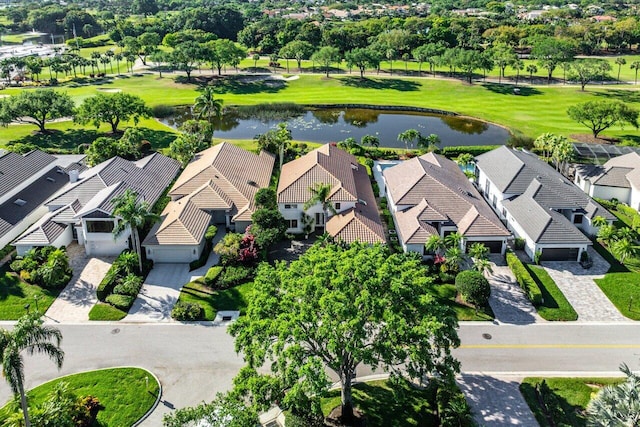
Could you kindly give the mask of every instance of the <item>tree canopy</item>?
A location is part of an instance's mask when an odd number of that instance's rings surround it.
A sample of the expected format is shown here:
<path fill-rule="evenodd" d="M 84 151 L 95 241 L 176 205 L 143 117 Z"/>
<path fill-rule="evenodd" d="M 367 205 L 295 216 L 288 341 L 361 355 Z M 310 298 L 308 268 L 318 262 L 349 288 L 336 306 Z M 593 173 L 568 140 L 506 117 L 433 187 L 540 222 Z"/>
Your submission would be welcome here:
<path fill-rule="evenodd" d="M 131 120 L 137 125 L 141 117 L 151 117 L 151 111 L 140 97 L 131 94 L 119 92 L 114 94 L 99 94 L 85 100 L 78 109 L 74 120 L 81 124 L 92 122 L 98 128 L 102 123 L 106 123 L 110 125 L 113 133 L 117 133 L 119 124 Z"/>
<path fill-rule="evenodd" d="M 64 93 L 50 89 L 38 89 L 36 90 L 25 90 L 14 96 L 0 100 L 0 124 L 7 125 L 13 121 L 34 124 L 39 127 L 40 132 L 46 132 L 46 122 L 55 119 L 71 116 L 73 116 L 74 104 L 70 96 Z"/>
<path fill-rule="evenodd" d="M 596 100 L 598 101 L 590 101 L 569 107 L 567 111 L 570 118 L 582 124 L 590 129 L 596 138 L 604 130 L 616 124 L 621 125 L 630 124 L 638 129 L 638 110 L 620 101 Z"/>
<path fill-rule="evenodd" d="M 451 380 L 460 366 L 450 351 L 460 343 L 456 331 L 457 321 L 454 312 L 448 307 L 440 305 L 429 292 L 431 281 L 426 275 L 419 258 L 413 254 L 391 254 L 385 246 L 355 243 L 349 246 L 316 244 L 297 260 L 288 265 L 282 261 L 274 266 L 264 263 L 259 267 L 247 313 L 229 328 L 236 341 L 236 350 L 243 354 L 248 366 L 240 375 L 252 374 L 254 387 L 249 386 L 253 401 L 267 405 L 276 399 L 284 407 L 293 407 L 302 400 L 309 399 L 311 407 L 317 410 L 319 396 L 330 384 L 326 370 L 332 371 L 340 380 L 343 419 L 347 420 L 353 415 L 352 384 L 357 368 L 362 365 L 381 368 L 393 375 L 419 379 L 434 373 Z M 271 360 L 271 375 L 257 375 L 256 370 Z"/>

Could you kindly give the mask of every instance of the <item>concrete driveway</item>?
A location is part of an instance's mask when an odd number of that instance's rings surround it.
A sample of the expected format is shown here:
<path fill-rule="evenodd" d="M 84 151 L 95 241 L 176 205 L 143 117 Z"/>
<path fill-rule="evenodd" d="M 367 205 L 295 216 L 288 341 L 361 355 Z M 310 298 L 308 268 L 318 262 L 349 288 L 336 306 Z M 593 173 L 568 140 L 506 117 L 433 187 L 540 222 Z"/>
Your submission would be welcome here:
<path fill-rule="evenodd" d="M 83 247 L 73 243 L 67 249 L 73 274 L 72 278 L 69 283 L 45 313 L 45 322 L 58 323 L 72 323 L 85 322 L 89 320 L 89 313 L 91 309 L 97 302 L 96 289 L 111 266 L 114 257 L 91 258 L 87 257 Z"/>
<path fill-rule="evenodd" d="M 610 266 L 593 248 L 589 248 L 588 253 L 593 262 L 593 266 L 589 269 L 585 269 L 576 261 L 543 261 L 542 265 L 551 277 L 578 314 L 578 321 L 629 321 L 617 309 L 604 294 L 593 280 L 597 278 L 602 278 Z"/>

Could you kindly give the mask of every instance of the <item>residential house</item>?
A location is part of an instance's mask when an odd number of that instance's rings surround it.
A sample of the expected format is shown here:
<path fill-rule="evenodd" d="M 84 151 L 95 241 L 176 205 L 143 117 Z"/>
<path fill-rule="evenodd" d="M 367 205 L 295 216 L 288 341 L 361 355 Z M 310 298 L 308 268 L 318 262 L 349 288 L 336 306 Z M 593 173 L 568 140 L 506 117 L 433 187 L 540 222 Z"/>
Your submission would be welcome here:
<path fill-rule="evenodd" d="M 511 235 L 456 163 L 440 155 L 428 153 L 383 170 L 383 174 L 389 208 L 393 216 L 400 243 L 405 251 L 410 251 L 429 256 L 424 245 L 433 234 L 443 237 L 451 233 L 458 232 L 464 236 L 462 244 L 463 249 L 473 242 L 483 243 L 492 253 L 504 253 L 506 249 L 507 239 Z"/>
<path fill-rule="evenodd" d="M 69 171 L 69 181 L 63 188 L 44 203 L 49 212 L 17 238 L 14 244 L 19 255 L 34 247 L 67 245 L 73 241 L 85 247 L 86 254 L 90 256 L 114 256 L 130 246 L 129 238 L 131 234 L 130 230 L 126 230 L 115 239 L 113 231 L 119 219 L 113 215 L 113 199 L 130 189 L 138 195 L 138 200 L 144 201 L 153 206 L 176 175 L 180 168 L 179 163 L 157 152 L 135 162 L 115 157 L 83 171 L 75 170 Z"/>
<path fill-rule="evenodd" d="M 24 155 L 12 152 L 4 152 L 0 157 L 0 248 L 9 244 L 32 224 L 49 211 L 43 204 L 46 200 L 63 187 L 69 181 L 67 167 L 80 168 L 84 167 L 80 163 L 85 156 L 54 156 L 38 150 L 34 150 Z"/>
<path fill-rule="evenodd" d="M 349 243 L 356 241 L 368 243 L 386 243 L 385 234 L 369 178 L 364 166 L 352 155 L 332 144 L 326 144 L 301 157 L 283 165 L 277 191 L 278 208 L 287 222 L 288 226 L 287 232 L 300 234 L 304 232 L 303 213 L 311 218 L 313 228 L 321 230 L 326 227 L 326 231 L 336 239 Z M 309 188 L 318 183 L 328 184 L 331 188 L 328 200 L 337 213 L 326 218 L 320 202 L 304 210 L 305 203 L 313 197 Z"/>
<path fill-rule="evenodd" d="M 581 255 L 592 243 L 587 235 L 597 234 L 598 227 L 593 225 L 593 219 L 600 215 L 612 223 L 614 216 L 574 185 L 560 173 L 531 153 L 503 146 L 476 157 L 477 186 L 494 210 L 516 237 L 525 239 L 525 252 L 533 259 L 536 253 L 540 251 L 541 260 L 579 260 Z"/>
<path fill-rule="evenodd" d="M 574 182 L 586 193 L 592 197 L 609 200 L 614 199 L 627 204 L 640 212 L 640 154 L 632 152 L 621 156 L 612 158 L 603 165 L 577 165 Z"/>
<path fill-rule="evenodd" d="M 242 232 L 251 224 L 251 218 L 255 210 L 255 195 L 258 190 L 269 186 L 275 159 L 273 155 L 263 151 L 258 156 L 229 143 L 224 142 L 196 154 L 179 177 L 169 192 L 171 200 L 161 215 L 162 220 L 154 226 L 142 244 L 146 251 L 147 257 L 157 262 L 188 262 L 198 259 L 202 253 L 205 242 L 204 235 L 209 225 L 213 224 Z"/>

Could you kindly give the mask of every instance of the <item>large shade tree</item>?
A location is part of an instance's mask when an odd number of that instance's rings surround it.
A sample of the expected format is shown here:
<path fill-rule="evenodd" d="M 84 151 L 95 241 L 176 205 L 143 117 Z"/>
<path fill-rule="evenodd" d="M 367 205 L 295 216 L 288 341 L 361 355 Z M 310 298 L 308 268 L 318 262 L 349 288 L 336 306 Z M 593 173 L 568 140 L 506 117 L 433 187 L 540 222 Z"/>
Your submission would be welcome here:
<path fill-rule="evenodd" d="M 65 354 L 60 348 L 62 334 L 58 329 L 44 325 L 38 312 L 21 317 L 11 331 L 4 329 L 0 329 L 0 354 L 2 358 L 2 374 L 9 384 L 13 393 L 19 396 L 24 419 L 24 427 L 31 427 L 28 411 L 27 401 L 24 386 L 25 379 L 23 353 L 25 352 L 30 355 L 41 354 L 46 356 L 55 362 L 59 370 L 62 366 Z"/>
<path fill-rule="evenodd" d="M 113 215 L 120 219 L 113 230 L 114 238 L 119 236 L 127 230 L 131 231 L 132 240 L 134 248 L 138 256 L 139 268 L 139 272 L 143 271 L 141 247 L 139 232 L 139 228 L 143 227 L 147 221 L 155 221 L 159 220 L 159 216 L 152 212 L 148 202 L 144 201 L 138 201 L 138 194 L 129 188 L 121 195 L 116 197 L 112 200 L 113 210 Z"/>
<path fill-rule="evenodd" d="M 620 101 L 597 100 L 571 106 L 566 110 L 570 118 L 580 123 L 589 128 L 592 132 L 596 139 L 600 133 L 611 126 L 618 125 L 630 124 L 638 129 L 638 110 Z"/>
<path fill-rule="evenodd" d="M 38 127 L 40 132 L 46 132 L 46 122 L 52 120 L 72 116 L 74 108 L 74 104 L 70 96 L 65 93 L 60 92 L 49 89 L 37 89 L 35 90 L 25 90 L 16 95 L 0 100 L 0 124 L 5 126 L 14 121 L 24 123 L 34 124 Z"/>
<path fill-rule="evenodd" d="M 141 117 L 147 118 L 151 116 L 151 111 L 140 97 L 131 94 L 119 92 L 114 94 L 100 94 L 86 99 L 81 105 L 76 112 L 75 121 L 81 124 L 92 123 L 98 128 L 102 123 L 108 123 L 111 127 L 112 133 L 117 133 L 119 124 L 131 120 L 137 125 Z"/>
<path fill-rule="evenodd" d="M 457 322 L 454 312 L 448 307 L 440 305 L 430 293 L 431 280 L 426 276 L 418 255 L 401 253 L 391 254 L 386 246 L 355 243 L 349 246 L 330 244 L 324 246 L 317 244 L 289 265 L 283 262 L 272 266 L 264 263 L 259 267 L 251 300 L 246 314 L 229 328 L 236 341 L 236 350 L 241 352 L 253 372 L 270 362 L 271 374 L 261 377 L 274 378 L 280 393 L 269 387 L 253 387 L 252 398 L 265 404 L 270 400 L 279 400 L 284 407 L 295 405 L 303 395 L 311 401 L 311 407 L 318 408 L 319 397 L 329 386 L 328 369 L 340 379 L 342 420 L 348 424 L 354 418 L 352 384 L 358 367 L 364 365 L 385 370 L 394 377 L 401 376 L 421 380 L 432 374 L 451 380 L 460 367 L 450 351 L 460 343 L 456 332 Z"/>

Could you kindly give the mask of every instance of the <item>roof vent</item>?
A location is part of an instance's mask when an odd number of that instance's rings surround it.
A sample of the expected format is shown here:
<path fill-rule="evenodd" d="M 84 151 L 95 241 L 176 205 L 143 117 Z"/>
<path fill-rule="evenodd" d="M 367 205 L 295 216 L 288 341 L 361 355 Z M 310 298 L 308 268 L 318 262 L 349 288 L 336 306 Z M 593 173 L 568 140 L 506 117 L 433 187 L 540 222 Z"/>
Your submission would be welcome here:
<path fill-rule="evenodd" d="M 53 183 L 55 182 L 55 179 L 51 177 L 46 177 L 46 180 Z"/>
<path fill-rule="evenodd" d="M 257 183 L 256 182 L 252 180 L 248 180 L 247 183 L 249 185 L 257 187 Z"/>
<path fill-rule="evenodd" d="M 367 202 L 362 199 L 358 199 L 358 202 L 363 205 L 366 206 L 367 206 Z"/>
<path fill-rule="evenodd" d="M 63 174 L 65 173 L 61 168 L 57 168 L 56 172 L 59 174 Z"/>
<path fill-rule="evenodd" d="M 25 200 L 21 199 L 16 199 L 14 202 L 14 204 L 21 207 L 25 205 L 26 205 L 27 202 Z"/>
<path fill-rule="evenodd" d="M 351 168 L 354 170 L 358 170 L 358 166 L 352 163 L 351 164 Z"/>

